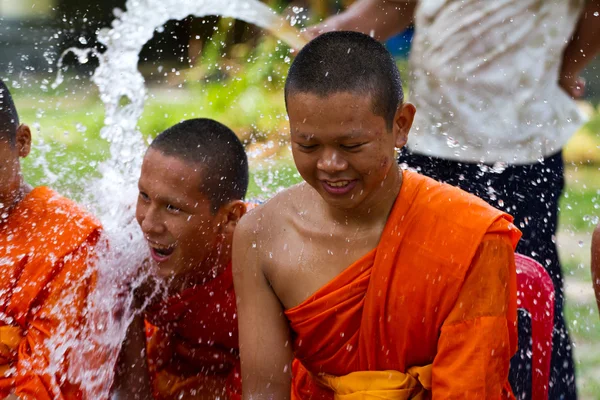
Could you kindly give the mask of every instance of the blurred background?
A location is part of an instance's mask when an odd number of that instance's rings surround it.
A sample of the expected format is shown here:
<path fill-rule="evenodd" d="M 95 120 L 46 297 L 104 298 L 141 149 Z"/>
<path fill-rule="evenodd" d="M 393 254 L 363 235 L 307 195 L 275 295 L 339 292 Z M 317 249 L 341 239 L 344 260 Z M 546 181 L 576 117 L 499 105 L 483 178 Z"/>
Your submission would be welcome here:
<path fill-rule="evenodd" d="M 265 197 L 300 180 L 289 154 L 287 123 L 282 88 L 293 55 L 288 47 L 261 29 L 243 22 L 215 16 L 171 21 L 157 31 L 140 55 L 139 68 L 147 81 L 148 93 L 139 129 L 149 138 L 183 119 L 198 117 L 212 117 L 231 127 L 243 139 L 251 158 L 252 179 L 250 197 Z M 108 144 L 98 136 L 104 121 L 104 110 L 96 89 L 90 78 L 98 62 L 92 56 L 83 65 L 71 54 L 64 58 L 65 82 L 53 89 L 59 56 L 69 47 L 93 47 L 103 51 L 96 39 L 97 30 L 108 27 L 125 4 L 125 0 L 0 0 L 0 75 L 12 90 L 22 121 L 33 127 L 35 148 L 25 165 L 28 180 L 33 184 L 48 184 L 68 195 L 80 199 L 88 182 L 97 175 L 97 165 L 108 156 Z M 567 189 L 561 202 L 560 231 L 557 238 L 567 281 L 567 315 L 575 343 L 580 393 L 583 399 L 600 399 L 600 323 L 591 286 L 589 265 L 591 232 L 600 215 L 600 58 L 585 71 L 587 95 L 579 104 L 590 120 L 575 134 L 565 150 Z M 300 27 L 309 25 L 348 6 L 351 0 L 308 0 L 302 1 L 264 0 L 273 9 L 296 18 Z M 410 29 L 385 43 L 396 58 L 403 77 L 409 73 L 407 60 L 412 33 Z"/>

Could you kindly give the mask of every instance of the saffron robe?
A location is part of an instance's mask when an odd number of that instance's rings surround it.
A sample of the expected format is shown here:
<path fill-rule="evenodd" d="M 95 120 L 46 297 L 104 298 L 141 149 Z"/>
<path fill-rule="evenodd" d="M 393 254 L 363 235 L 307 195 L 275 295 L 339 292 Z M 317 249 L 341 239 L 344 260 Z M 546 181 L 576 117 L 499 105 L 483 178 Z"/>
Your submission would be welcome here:
<path fill-rule="evenodd" d="M 16 205 L 5 220 L 0 223 L 0 399 L 8 396 L 11 392 L 23 400 L 82 399 L 82 392 L 67 376 L 67 356 L 58 361 L 58 371 L 49 371 L 48 366 L 57 366 L 52 360 L 56 357 L 50 349 L 60 347 L 68 337 L 73 338 L 81 327 L 86 300 L 95 278 L 93 270 L 93 249 L 100 236 L 100 224 L 73 202 L 44 187 L 37 187 Z"/>
<path fill-rule="evenodd" d="M 511 223 L 512 217 L 491 207 L 475 196 L 410 171 L 404 171 L 402 188 L 394 205 L 377 247 L 357 261 L 299 305 L 286 311 L 293 332 L 295 358 L 293 365 L 292 399 L 299 399 L 472 399 L 512 397 L 508 380 L 509 361 L 517 346 L 516 307 L 516 273 L 514 263 L 514 249 L 521 234 Z"/>
<path fill-rule="evenodd" d="M 231 264 L 226 270 L 204 285 L 197 285 L 156 304 L 150 306 L 145 315 L 147 346 L 147 357 L 154 398 L 162 400 L 169 399 L 241 399 L 241 387 L 237 318 Z"/>

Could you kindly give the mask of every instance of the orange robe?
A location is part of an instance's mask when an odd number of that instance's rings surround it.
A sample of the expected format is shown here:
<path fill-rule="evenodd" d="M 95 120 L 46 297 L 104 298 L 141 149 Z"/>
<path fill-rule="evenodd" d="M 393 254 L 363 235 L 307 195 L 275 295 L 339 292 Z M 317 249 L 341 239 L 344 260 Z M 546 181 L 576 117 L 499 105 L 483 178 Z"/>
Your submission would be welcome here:
<path fill-rule="evenodd" d="M 234 400 L 241 398 L 241 386 L 236 305 L 231 265 L 219 275 L 203 285 L 197 285 L 150 307 L 146 312 L 147 357 L 154 398 L 162 400 L 171 399 L 213 399 L 217 398 Z"/>
<path fill-rule="evenodd" d="M 89 268 L 92 248 L 100 237 L 100 225 L 94 218 L 80 209 L 75 203 L 58 195 L 46 187 L 37 187 L 21 201 L 0 224 L 0 399 L 12 393 L 25 400 L 79 399 L 82 395 L 78 387 L 69 382 L 64 363 L 54 372 L 48 371 L 52 356 L 50 348 L 58 348 L 65 333 L 74 334 L 81 326 L 83 313 L 89 289 L 93 284 L 94 275 Z"/>
<path fill-rule="evenodd" d="M 516 273 L 514 263 L 514 249 L 521 233 L 511 224 L 512 217 L 489 206 L 478 198 L 410 171 L 405 170 L 403 184 L 377 247 L 357 261 L 298 306 L 286 311 L 293 333 L 295 357 L 293 368 L 292 399 L 490 399 L 512 397 L 508 380 L 509 361 L 517 346 L 516 319 Z"/>

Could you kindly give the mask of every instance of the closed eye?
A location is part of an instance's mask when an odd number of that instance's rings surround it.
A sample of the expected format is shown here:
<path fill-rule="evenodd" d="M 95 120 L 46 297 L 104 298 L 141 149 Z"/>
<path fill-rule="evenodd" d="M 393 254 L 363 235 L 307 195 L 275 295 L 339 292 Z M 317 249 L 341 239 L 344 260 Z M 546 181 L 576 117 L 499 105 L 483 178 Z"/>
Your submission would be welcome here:
<path fill-rule="evenodd" d="M 364 145 L 366 143 L 357 143 L 359 144 L 345 145 L 340 145 L 340 147 L 344 149 L 349 150 L 357 149 Z"/>
<path fill-rule="evenodd" d="M 300 148 L 304 150 L 309 150 L 314 149 L 318 146 L 315 144 L 310 145 L 297 143 L 297 144 Z"/>

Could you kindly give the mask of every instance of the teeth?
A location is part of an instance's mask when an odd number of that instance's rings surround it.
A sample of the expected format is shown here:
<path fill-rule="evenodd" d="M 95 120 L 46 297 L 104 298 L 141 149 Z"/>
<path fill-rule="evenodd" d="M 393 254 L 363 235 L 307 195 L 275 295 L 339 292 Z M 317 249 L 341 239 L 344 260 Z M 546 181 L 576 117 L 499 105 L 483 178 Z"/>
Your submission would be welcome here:
<path fill-rule="evenodd" d="M 172 248 L 157 248 L 155 247 L 153 248 L 156 253 L 161 256 L 167 256 L 171 254 L 172 252 Z"/>
<path fill-rule="evenodd" d="M 349 181 L 340 181 L 336 182 L 328 182 L 329 186 L 336 187 L 343 187 L 348 185 L 349 183 Z"/>
<path fill-rule="evenodd" d="M 170 246 L 166 247 L 154 245 L 155 244 L 150 243 L 150 247 L 154 249 L 155 251 L 165 253 L 163 252 L 168 252 L 174 248 L 174 246 Z"/>

